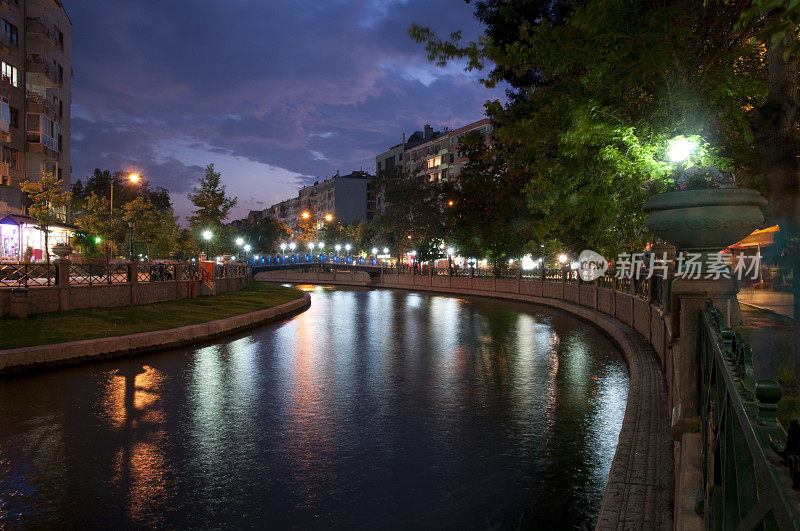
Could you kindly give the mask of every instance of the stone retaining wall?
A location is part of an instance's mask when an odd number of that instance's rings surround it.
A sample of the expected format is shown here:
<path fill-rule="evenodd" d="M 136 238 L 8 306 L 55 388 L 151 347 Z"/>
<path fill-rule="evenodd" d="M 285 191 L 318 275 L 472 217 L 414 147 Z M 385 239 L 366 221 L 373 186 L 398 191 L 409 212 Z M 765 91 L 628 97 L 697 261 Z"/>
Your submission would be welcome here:
<path fill-rule="evenodd" d="M 671 529 L 673 525 L 673 502 L 675 494 L 675 470 L 670 420 L 674 397 L 671 355 L 672 334 L 669 313 L 635 296 L 586 284 L 580 285 L 524 279 L 504 279 L 393 274 L 389 273 L 374 277 L 364 272 L 337 272 L 327 273 L 285 271 L 258 272 L 256 280 L 272 282 L 313 283 L 390 288 L 490 297 L 534 303 L 564 310 L 596 325 L 616 343 L 624 354 L 630 375 L 628 398 L 623 424 L 597 524 L 597 529 Z"/>

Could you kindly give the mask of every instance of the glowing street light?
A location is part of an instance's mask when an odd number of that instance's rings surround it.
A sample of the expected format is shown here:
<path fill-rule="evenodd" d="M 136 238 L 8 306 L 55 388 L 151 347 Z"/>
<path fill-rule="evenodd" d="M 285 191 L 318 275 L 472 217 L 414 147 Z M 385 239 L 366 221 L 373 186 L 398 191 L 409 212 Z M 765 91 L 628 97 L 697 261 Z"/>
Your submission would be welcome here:
<path fill-rule="evenodd" d="M 244 245 L 244 250 L 246 253 L 250 252 L 251 248 L 252 247 L 248 244 Z"/>
<path fill-rule="evenodd" d="M 236 244 L 241 247 L 243 244 L 244 243 L 243 238 L 239 237 L 237 237 L 236 240 Z"/>
<path fill-rule="evenodd" d="M 383 252 L 384 254 L 388 254 L 389 253 L 389 249 L 385 247 L 384 246 Z"/>
<path fill-rule="evenodd" d="M 131 173 L 128 178 L 130 182 L 135 184 L 139 182 L 141 178 L 141 176 L 137 173 Z"/>
<path fill-rule="evenodd" d="M 566 263 L 568 259 L 567 255 L 565 254 L 560 254 L 558 258 L 558 261 L 562 264 Z"/>
<path fill-rule="evenodd" d="M 335 244 L 335 249 L 337 252 L 338 253 L 341 249 L 341 245 L 337 244 L 336 246 Z"/>
<path fill-rule="evenodd" d="M 372 250 L 372 254 L 375 255 L 377 255 L 379 251 L 378 252 L 378 248 L 373 248 Z"/>
<path fill-rule="evenodd" d="M 449 200 L 447 204 L 452 207 L 454 205 L 454 201 L 453 200 Z"/>
<path fill-rule="evenodd" d="M 203 238 L 206 242 L 206 258 L 208 258 L 209 252 L 209 243 L 213 236 L 213 233 L 209 230 L 205 230 L 201 233 Z"/>
<path fill-rule="evenodd" d="M 686 161 L 690 156 L 698 147 L 698 143 L 682 136 L 671 139 L 668 154 L 668 156 L 671 160 L 678 163 Z"/>
<path fill-rule="evenodd" d="M 308 211 L 304 211 L 301 215 L 303 219 L 309 219 L 310 217 L 310 213 Z"/>
<path fill-rule="evenodd" d="M 454 249 L 452 247 L 448 247 L 446 251 L 449 256 L 452 256 L 454 253 Z"/>
<path fill-rule="evenodd" d="M 289 247 L 291 251 L 294 251 L 296 247 L 296 243 L 293 242 L 289 244 Z"/>
<path fill-rule="evenodd" d="M 318 243 L 318 247 L 320 250 L 324 249 L 325 245 L 325 243 L 324 242 L 320 242 Z"/>
<path fill-rule="evenodd" d="M 331 222 L 333 219 L 333 215 L 331 214 L 326 214 L 324 218 L 325 220 L 326 221 Z"/>
<path fill-rule="evenodd" d="M 346 244 L 345 246 L 345 250 L 349 253 L 349 252 L 351 249 L 352 248 L 350 244 Z"/>
<path fill-rule="evenodd" d="M 308 244 L 309 251 L 310 249 L 312 252 L 315 246 L 313 242 L 311 242 L 309 243 Z"/>

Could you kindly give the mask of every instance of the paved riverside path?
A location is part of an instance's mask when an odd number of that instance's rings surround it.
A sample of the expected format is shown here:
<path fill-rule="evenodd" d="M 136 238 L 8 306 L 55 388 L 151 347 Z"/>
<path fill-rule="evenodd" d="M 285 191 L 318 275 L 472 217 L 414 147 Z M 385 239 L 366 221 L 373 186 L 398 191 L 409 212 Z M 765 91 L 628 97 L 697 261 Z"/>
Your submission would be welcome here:
<path fill-rule="evenodd" d="M 794 315 L 793 300 L 793 293 L 768 290 L 758 290 L 751 288 L 742 288 L 736 297 L 741 302 L 754 307 L 771 311 L 791 319 Z"/>
<path fill-rule="evenodd" d="M 614 338 L 620 343 L 628 359 L 630 382 L 626 412 L 596 528 L 601 529 L 673 529 L 674 470 L 673 444 L 669 422 L 668 395 L 664 378 L 655 352 L 650 344 L 637 332 L 630 327 L 614 320 L 620 336 Z"/>

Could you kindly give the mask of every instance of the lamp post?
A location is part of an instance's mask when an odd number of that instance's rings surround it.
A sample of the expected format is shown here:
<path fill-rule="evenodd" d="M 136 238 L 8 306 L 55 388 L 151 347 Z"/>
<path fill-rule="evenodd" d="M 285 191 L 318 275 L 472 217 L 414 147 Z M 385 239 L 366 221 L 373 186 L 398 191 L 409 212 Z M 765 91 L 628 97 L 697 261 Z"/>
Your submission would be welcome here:
<path fill-rule="evenodd" d="M 350 244 L 346 244 L 345 246 L 346 254 L 346 259 L 349 259 L 350 252 L 351 248 L 352 248 Z"/>
<path fill-rule="evenodd" d="M 284 262 L 285 262 L 285 250 L 287 246 L 287 244 L 285 243 L 281 243 L 280 245 L 281 253 L 281 257 Z"/>
<path fill-rule="evenodd" d="M 129 258 L 131 262 L 134 260 L 134 245 L 133 241 L 134 237 L 134 230 L 136 222 L 131 218 L 127 223 L 130 229 L 130 241 Z"/>
<path fill-rule="evenodd" d="M 110 186 L 110 215 L 113 216 L 113 198 L 114 184 L 116 180 L 116 174 L 114 174 L 111 179 Z M 132 173 L 128 175 L 128 181 L 133 184 L 137 184 L 141 181 L 141 176 L 137 173 Z"/>
<path fill-rule="evenodd" d="M 289 247 L 292 255 L 296 247 L 296 243 L 293 242 L 289 244 Z"/>
<path fill-rule="evenodd" d="M 209 251 L 209 243 L 213 236 L 212 232 L 209 230 L 204 230 L 202 234 L 202 236 L 206 243 L 206 261 L 207 259 L 208 261 L 210 252 Z"/>

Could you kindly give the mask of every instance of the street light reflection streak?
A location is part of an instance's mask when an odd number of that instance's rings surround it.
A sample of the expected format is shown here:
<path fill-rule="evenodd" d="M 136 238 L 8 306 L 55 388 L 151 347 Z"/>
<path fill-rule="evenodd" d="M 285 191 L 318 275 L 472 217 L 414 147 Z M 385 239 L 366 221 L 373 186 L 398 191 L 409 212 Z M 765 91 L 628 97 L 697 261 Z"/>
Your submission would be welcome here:
<path fill-rule="evenodd" d="M 110 429 L 118 433 L 121 443 L 114 455 L 114 475 L 111 479 L 120 490 L 127 493 L 126 512 L 133 523 L 152 524 L 153 515 L 162 513 L 170 504 L 170 493 L 166 479 L 169 472 L 164 451 L 167 440 L 167 433 L 165 428 L 166 416 L 161 403 L 161 390 L 164 378 L 163 374 L 153 367 L 131 363 L 110 376 L 104 383 L 100 404 L 101 410 L 98 416 L 106 421 Z"/>

